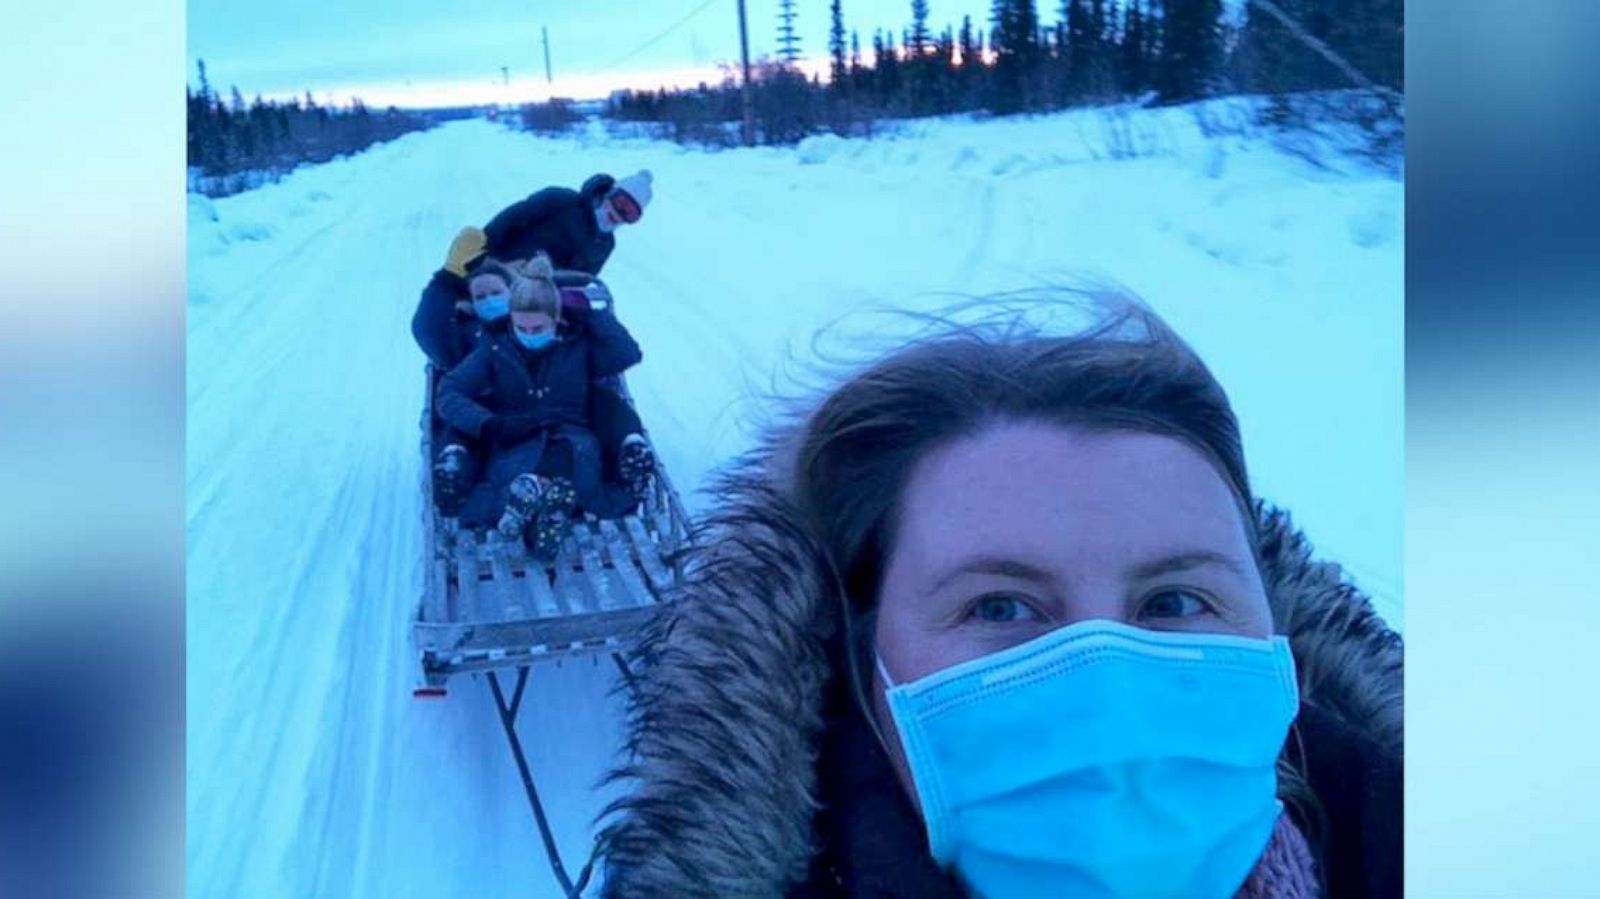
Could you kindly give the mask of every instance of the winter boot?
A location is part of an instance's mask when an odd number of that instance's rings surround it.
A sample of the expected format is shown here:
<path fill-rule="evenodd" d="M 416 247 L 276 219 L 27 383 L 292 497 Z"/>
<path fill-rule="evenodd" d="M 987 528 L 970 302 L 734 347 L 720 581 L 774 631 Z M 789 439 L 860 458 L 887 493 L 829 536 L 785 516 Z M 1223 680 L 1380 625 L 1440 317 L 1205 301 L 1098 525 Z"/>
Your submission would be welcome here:
<path fill-rule="evenodd" d="M 652 477 L 656 468 L 656 461 L 652 450 L 641 434 L 630 434 L 624 439 L 618 457 L 617 464 L 619 475 L 637 501 L 642 503 L 648 495 Z"/>
<path fill-rule="evenodd" d="M 529 549 L 536 558 L 546 562 L 554 561 L 564 540 L 571 529 L 571 517 L 576 505 L 576 494 L 574 486 L 568 479 L 559 477 L 544 481 L 543 488 L 537 508 L 529 519 L 525 536 Z"/>
<path fill-rule="evenodd" d="M 459 444 L 450 444 L 441 451 L 433 467 L 435 501 L 441 513 L 448 517 L 456 514 L 464 501 L 470 486 L 471 458 L 466 448 Z"/>
<path fill-rule="evenodd" d="M 526 529 L 536 518 L 540 510 L 546 486 L 538 476 L 530 474 L 521 474 L 510 483 L 509 496 L 506 508 L 496 527 L 507 540 L 521 539 Z"/>

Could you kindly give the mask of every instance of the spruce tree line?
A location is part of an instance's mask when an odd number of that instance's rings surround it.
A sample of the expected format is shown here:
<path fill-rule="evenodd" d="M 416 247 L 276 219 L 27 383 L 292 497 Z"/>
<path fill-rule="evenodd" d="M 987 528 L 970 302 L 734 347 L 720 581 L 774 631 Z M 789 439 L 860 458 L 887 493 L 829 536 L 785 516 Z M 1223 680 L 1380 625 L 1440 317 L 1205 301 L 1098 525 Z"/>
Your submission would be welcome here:
<path fill-rule="evenodd" d="M 784 62 L 764 62 L 756 67 L 757 125 L 763 143 L 789 143 L 822 130 L 861 135 L 882 119 L 974 112 L 1003 114 L 1046 111 L 1139 98 L 1162 104 L 1182 103 L 1218 94 L 1246 92 L 1277 95 L 1353 87 L 1346 77 L 1272 18 L 1251 7 L 1241 25 L 1226 22 L 1221 0 L 1052 0 L 1051 21 L 1041 20 L 1038 0 L 993 0 L 986 23 L 970 19 L 935 30 L 929 0 L 909 0 L 909 21 L 900 30 L 877 28 L 870 33 L 864 55 L 862 33 L 846 24 L 846 0 L 829 0 L 828 81 L 809 79 Z M 1275 0 L 1277 5 L 1378 84 L 1402 91 L 1402 0 Z M 729 125 L 741 115 L 737 80 L 730 70 L 721 84 L 684 91 L 625 92 L 612 98 L 607 111 L 615 119 L 666 123 L 670 136 L 698 142 L 731 143 Z"/>
<path fill-rule="evenodd" d="M 197 174 L 192 188 L 212 196 L 222 196 L 275 180 L 302 163 L 323 162 L 429 126 L 429 122 L 391 107 L 385 113 L 374 113 L 358 98 L 345 110 L 318 105 L 308 90 L 302 103 L 299 98 L 285 102 L 264 101 L 259 95 L 248 105 L 236 86 L 225 101 L 212 89 L 203 59 L 199 64 L 199 89 L 186 88 L 188 166 Z"/>

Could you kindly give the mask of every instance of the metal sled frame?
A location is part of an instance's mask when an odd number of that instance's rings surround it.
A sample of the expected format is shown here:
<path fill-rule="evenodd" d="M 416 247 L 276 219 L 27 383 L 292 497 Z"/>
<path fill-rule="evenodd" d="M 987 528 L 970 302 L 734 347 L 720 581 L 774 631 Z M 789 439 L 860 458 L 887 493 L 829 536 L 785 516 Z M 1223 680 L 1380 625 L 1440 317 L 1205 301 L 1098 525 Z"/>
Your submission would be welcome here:
<path fill-rule="evenodd" d="M 413 629 L 425 686 L 416 689 L 417 696 L 442 696 L 447 679 L 458 673 L 485 673 L 554 874 L 565 895 L 578 899 L 592 872 L 592 858 L 573 882 L 560 857 L 514 724 L 534 661 L 609 654 L 631 689 L 634 679 L 621 654 L 682 575 L 678 554 L 689 538 L 689 520 L 658 455 L 652 490 L 638 509 L 621 519 L 601 521 L 590 515 L 576 521 L 555 560 L 547 564 L 531 557 L 520 541 L 508 541 L 492 530 L 481 536 L 437 515 L 432 492 L 433 402 L 438 373 L 429 365 L 422 421 L 422 469 L 427 561 L 424 594 Z M 584 289 L 593 300 L 611 301 L 603 282 L 584 273 L 558 272 L 560 287 Z M 508 700 L 498 675 L 500 669 L 515 669 L 517 680 Z M 625 381 L 617 378 L 616 387 L 631 404 Z"/>

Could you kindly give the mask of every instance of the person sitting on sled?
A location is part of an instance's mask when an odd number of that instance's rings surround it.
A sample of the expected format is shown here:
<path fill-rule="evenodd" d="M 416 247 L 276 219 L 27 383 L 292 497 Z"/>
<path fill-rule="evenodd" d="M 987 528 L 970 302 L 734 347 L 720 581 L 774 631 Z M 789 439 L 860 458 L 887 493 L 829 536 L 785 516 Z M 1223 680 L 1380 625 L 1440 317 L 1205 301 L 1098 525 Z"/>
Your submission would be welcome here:
<path fill-rule="evenodd" d="M 637 504 L 638 497 L 625 486 L 602 479 L 599 442 L 589 423 L 589 398 L 593 380 L 620 374 L 642 360 L 641 348 L 608 308 L 585 309 L 576 301 L 564 304 L 548 259 L 540 255 L 523 266 L 511 288 L 508 329 L 488 331 L 467 358 L 441 381 L 436 403 L 440 417 L 453 428 L 472 437 L 487 450 L 486 477 L 469 492 L 458 516 L 466 527 L 497 527 L 507 538 L 522 538 L 540 558 L 552 559 L 567 531 L 575 507 L 601 518 L 619 517 Z"/>
<path fill-rule="evenodd" d="M 461 230 L 452 242 L 445 265 L 435 273 L 424 290 L 412 322 L 413 337 L 432 363 L 442 371 L 449 371 L 467 357 L 486 332 L 505 329 L 510 306 L 511 286 L 517 279 L 514 267 L 488 255 L 486 232 L 470 226 Z M 654 456 L 642 434 L 642 422 L 613 384 L 596 384 L 590 395 L 590 421 L 605 453 L 608 474 L 625 482 L 636 495 L 644 496 L 655 467 Z M 475 477 L 474 441 L 456 430 L 445 428 L 435 445 L 441 447 L 434 462 L 434 494 L 442 513 L 456 514 Z"/>

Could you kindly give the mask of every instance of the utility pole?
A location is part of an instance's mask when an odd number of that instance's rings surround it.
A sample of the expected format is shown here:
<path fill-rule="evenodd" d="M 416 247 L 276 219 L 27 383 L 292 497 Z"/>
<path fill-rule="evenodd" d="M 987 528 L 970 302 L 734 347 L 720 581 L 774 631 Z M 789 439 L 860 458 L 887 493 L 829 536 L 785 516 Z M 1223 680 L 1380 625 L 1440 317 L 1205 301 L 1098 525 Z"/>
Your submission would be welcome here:
<path fill-rule="evenodd" d="M 754 146 L 753 97 L 751 79 L 746 18 L 745 0 L 738 0 L 738 9 L 743 78 L 742 96 L 743 114 L 743 141 L 746 146 Z"/>
<path fill-rule="evenodd" d="M 547 79 L 547 83 L 553 83 L 551 68 L 548 34 L 547 26 L 541 26 L 542 37 L 543 41 L 544 61 Z"/>

